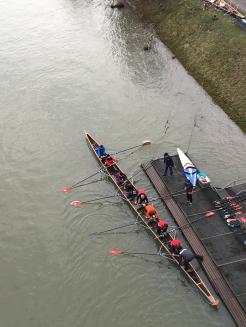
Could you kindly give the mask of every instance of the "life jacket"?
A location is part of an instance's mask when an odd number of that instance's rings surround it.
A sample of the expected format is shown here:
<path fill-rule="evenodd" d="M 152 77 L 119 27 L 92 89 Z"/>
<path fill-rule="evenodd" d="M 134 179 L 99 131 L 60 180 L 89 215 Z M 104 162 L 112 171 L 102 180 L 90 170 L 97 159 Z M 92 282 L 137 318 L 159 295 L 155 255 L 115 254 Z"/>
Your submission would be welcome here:
<path fill-rule="evenodd" d="M 159 216 L 157 212 L 155 207 L 153 205 L 149 204 L 145 207 L 147 218 L 149 218 L 149 219 L 154 215 L 157 217 L 155 218 L 159 218 Z"/>
<path fill-rule="evenodd" d="M 175 248 L 179 248 L 181 245 L 181 241 L 176 239 L 173 239 L 171 242 L 171 246 Z"/>
<path fill-rule="evenodd" d="M 138 192 L 138 195 L 144 194 L 142 195 L 147 195 L 146 191 L 144 189 L 140 189 L 136 192 Z"/>
<path fill-rule="evenodd" d="M 163 228 L 169 227 L 168 226 L 168 222 L 166 221 L 159 221 L 158 223 L 158 227 L 162 229 Z"/>

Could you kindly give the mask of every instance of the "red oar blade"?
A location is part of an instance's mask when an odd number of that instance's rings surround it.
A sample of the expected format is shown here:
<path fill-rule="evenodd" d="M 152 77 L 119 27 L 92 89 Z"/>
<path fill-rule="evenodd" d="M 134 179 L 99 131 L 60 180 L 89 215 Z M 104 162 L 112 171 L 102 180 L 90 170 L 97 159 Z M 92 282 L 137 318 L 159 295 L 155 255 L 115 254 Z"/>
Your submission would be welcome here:
<path fill-rule="evenodd" d="M 241 211 L 237 211 L 236 214 L 238 215 L 242 215 L 244 213 Z"/>
<path fill-rule="evenodd" d="M 119 255 L 122 254 L 122 251 L 117 249 L 113 249 L 115 250 L 111 250 L 110 253 L 115 255 Z"/>
<path fill-rule="evenodd" d="M 70 205 L 72 206 L 79 207 L 80 206 L 85 202 L 81 201 L 74 201 L 70 202 Z"/>
<path fill-rule="evenodd" d="M 235 198 L 231 196 L 227 196 L 226 198 L 227 200 L 231 200 Z"/>
<path fill-rule="evenodd" d="M 72 190 L 73 189 L 72 186 L 68 186 L 63 188 L 63 192 L 67 193 L 68 192 Z"/>
<path fill-rule="evenodd" d="M 211 217 L 215 215 L 216 214 L 212 211 L 208 212 L 205 214 L 205 217 Z"/>

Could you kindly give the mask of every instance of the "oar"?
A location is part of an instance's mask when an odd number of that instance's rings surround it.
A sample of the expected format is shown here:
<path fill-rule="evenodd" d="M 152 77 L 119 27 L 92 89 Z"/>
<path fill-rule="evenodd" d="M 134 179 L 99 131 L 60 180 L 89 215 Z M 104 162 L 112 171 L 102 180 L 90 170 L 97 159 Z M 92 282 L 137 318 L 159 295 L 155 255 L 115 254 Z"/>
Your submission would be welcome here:
<path fill-rule="evenodd" d="M 224 203 L 219 206 L 216 207 L 220 210 L 223 210 L 234 209 L 241 206 L 241 204 L 245 203 L 246 199 L 243 199 L 239 200 L 236 201 L 236 200 L 230 202 Z"/>
<path fill-rule="evenodd" d="M 127 148 L 126 149 L 115 152 L 115 154 L 117 154 L 125 152 L 132 149 L 147 145 L 151 144 L 151 141 L 149 140 L 145 140 L 141 143 L 143 144 L 141 144 Z"/>
<path fill-rule="evenodd" d="M 131 223 L 123 225 L 113 228 L 98 232 L 92 232 L 88 235 L 98 235 L 109 232 L 115 230 L 120 229 L 125 227 L 135 225 L 139 223 L 137 222 L 133 222 L 135 223 Z"/>
<path fill-rule="evenodd" d="M 79 183 L 80 184 L 92 177 L 93 177 L 98 174 L 102 172 L 101 170 L 100 170 L 96 172 L 83 179 L 80 181 L 79 181 L 71 186 L 68 186 L 63 188 L 63 192 L 65 192 L 65 193 L 70 191 L 75 188 L 80 187 Z"/>
<path fill-rule="evenodd" d="M 114 249 L 110 251 L 111 254 L 116 255 L 151 255 L 155 256 L 160 254 L 158 253 L 154 253 L 138 252 L 134 252 L 122 251 L 118 249 Z"/>
<path fill-rule="evenodd" d="M 243 202 L 232 203 L 222 207 L 217 208 L 217 210 L 222 211 L 223 211 L 224 214 L 234 214 L 232 213 L 239 214 L 237 215 L 243 214 L 242 209 L 245 208 L 244 202 L 246 201 L 241 201 Z"/>
<path fill-rule="evenodd" d="M 239 203 L 237 202 L 242 202 L 246 200 L 246 198 L 241 195 L 237 195 L 239 196 L 228 196 L 225 198 L 221 200 L 218 200 L 214 201 L 215 206 L 222 206 L 233 203 L 234 202 Z"/>
<path fill-rule="evenodd" d="M 174 256 L 175 256 L 175 254 L 161 253 L 155 253 L 139 252 L 134 252 L 122 251 L 118 249 L 114 249 L 110 251 L 111 254 L 116 255 L 145 255 L 156 256 L 160 256 L 167 259 L 174 261 L 175 260 L 171 257 Z M 168 257 L 169 255 L 170 257 Z"/>
<path fill-rule="evenodd" d="M 181 230 L 187 227 L 192 225 L 194 223 L 203 219 L 205 218 L 203 217 L 209 218 L 215 215 L 216 214 L 212 211 L 208 211 L 206 212 L 201 213 L 190 215 L 189 214 L 189 218 L 191 216 L 203 214 L 205 213 L 205 215 L 196 219 L 193 221 L 183 225 L 184 226 L 176 227 L 175 227 L 171 230 Z"/>
<path fill-rule="evenodd" d="M 116 197 L 119 196 L 118 193 L 117 195 L 113 195 L 102 197 L 96 198 L 91 200 L 85 201 L 81 200 L 83 201 L 78 201 L 80 200 L 70 202 L 70 205 L 73 206 L 78 207 L 85 204 L 91 203 L 96 201 L 105 199 L 110 198 Z"/>

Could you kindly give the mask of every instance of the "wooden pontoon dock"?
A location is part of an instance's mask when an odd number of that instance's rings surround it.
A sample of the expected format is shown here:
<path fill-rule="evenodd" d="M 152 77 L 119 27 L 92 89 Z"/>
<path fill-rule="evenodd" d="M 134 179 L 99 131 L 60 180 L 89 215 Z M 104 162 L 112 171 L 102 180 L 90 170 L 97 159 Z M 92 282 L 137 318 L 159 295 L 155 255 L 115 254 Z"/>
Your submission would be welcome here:
<path fill-rule="evenodd" d="M 142 164 L 142 167 L 147 175 L 174 219 L 178 226 L 182 228 L 182 232 L 188 242 L 195 253 L 203 255 L 204 259 L 202 263 L 203 269 L 207 275 L 216 292 L 221 298 L 233 318 L 238 326 L 242 327 L 246 327 L 246 251 L 245 246 L 229 229 L 220 216 L 219 212 L 215 211 L 215 215 L 209 218 L 204 217 L 204 212 L 215 209 L 213 201 L 220 199 L 219 195 L 214 188 L 210 187 L 204 188 L 197 187 L 196 191 L 193 195 L 193 205 L 189 206 L 185 205 L 186 196 L 183 192 L 185 179 L 182 167 L 177 156 L 173 156 L 175 167 L 174 176 L 163 176 L 164 170 L 163 159 L 158 159 Z"/>

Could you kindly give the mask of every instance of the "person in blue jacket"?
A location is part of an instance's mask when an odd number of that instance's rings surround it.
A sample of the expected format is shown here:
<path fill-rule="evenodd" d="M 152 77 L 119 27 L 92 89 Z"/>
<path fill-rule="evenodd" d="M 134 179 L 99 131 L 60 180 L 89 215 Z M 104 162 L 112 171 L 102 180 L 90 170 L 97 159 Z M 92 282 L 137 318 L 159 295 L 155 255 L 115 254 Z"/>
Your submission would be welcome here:
<path fill-rule="evenodd" d="M 104 146 L 102 145 L 100 145 L 97 149 L 98 156 L 101 158 L 106 156 L 106 150 Z"/>
<path fill-rule="evenodd" d="M 164 163 L 165 167 L 164 176 L 168 175 L 167 174 L 168 169 L 169 169 L 171 177 L 173 174 L 173 168 L 174 164 L 172 159 L 167 152 L 166 154 L 165 152 L 164 157 Z"/>

